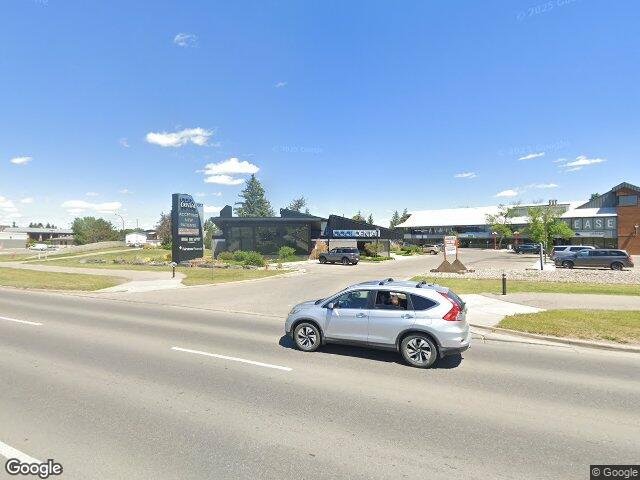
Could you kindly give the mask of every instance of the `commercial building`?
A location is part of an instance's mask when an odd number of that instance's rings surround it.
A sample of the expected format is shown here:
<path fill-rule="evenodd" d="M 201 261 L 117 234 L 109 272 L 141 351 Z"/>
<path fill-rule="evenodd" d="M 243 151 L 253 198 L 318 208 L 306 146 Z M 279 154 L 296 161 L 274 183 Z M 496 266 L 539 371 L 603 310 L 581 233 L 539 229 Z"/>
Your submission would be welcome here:
<path fill-rule="evenodd" d="M 281 208 L 279 217 L 234 217 L 231 206 L 227 205 L 220 212 L 219 217 L 212 217 L 211 221 L 223 232 L 214 239 L 216 253 L 223 250 L 234 251 L 257 251 L 265 255 L 275 255 L 282 246 L 292 247 L 300 255 L 309 255 L 318 240 L 323 241 L 331 248 L 338 247 L 357 247 L 363 250 L 365 243 L 379 242 L 387 252 L 391 240 L 402 238 L 401 232 L 335 215 L 326 218 Z"/>
<path fill-rule="evenodd" d="M 21 233 L 28 235 L 28 241 L 33 241 L 39 243 L 50 243 L 56 245 L 73 245 L 74 241 L 73 233 L 72 229 L 51 228 L 41 227 L 10 227 L 4 229 L 4 232 Z"/>
<path fill-rule="evenodd" d="M 551 201 L 545 204 L 517 205 L 511 219 L 511 228 L 514 232 L 514 237 L 505 240 L 509 243 L 529 241 L 524 232 L 528 222 L 527 212 L 529 207 L 538 206 L 544 208 L 551 206 L 559 210 L 562 218 L 574 232 L 574 237 L 567 242 L 556 238 L 555 243 L 581 244 L 605 248 L 622 248 L 633 254 L 640 254 L 640 187 L 627 183 L 621 183 L 605 193 L 589 201 L 575 202 L 565 202 Z M 445 235 L 456 234 L 462 247 L 490 247 L 495 240 L 491 227 L 487 222 L 487 215 L 498 213 L 499 205 L 487 207 L 476 207 L 418 211 L 412 212 L 409 218 L 397 227 L 402 230 L 404 241 L 421 244 L 441 242 Z"/>

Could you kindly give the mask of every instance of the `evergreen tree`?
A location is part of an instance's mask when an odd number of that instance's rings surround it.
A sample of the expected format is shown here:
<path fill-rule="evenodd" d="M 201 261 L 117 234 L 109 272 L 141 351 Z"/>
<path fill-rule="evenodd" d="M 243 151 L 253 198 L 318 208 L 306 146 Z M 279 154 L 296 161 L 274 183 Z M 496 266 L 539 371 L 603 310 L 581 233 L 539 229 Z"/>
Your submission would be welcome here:
<path fill-rule="evenodd" d="M 365 219 L 362 214 L 360 210 L 358 210 L 357 214 L 352 217 L 352 220 L 361 222 L 365 222 Z"/>
<path fill-rule="evenodd" d="M 171 214 L 166 214 L 162 211 L 160 219 L 156 226 L 156 233 L 162 245 L 166 247 L 170 245 L 172 241 L 172 227 Z"/>
<path fill-rule="evenodd" d="M 374 220 L 372 214 L 370 214 L 367 219 L 367 223 L 371 225 L 375 224 L 374 223 Z"/>
<path fill-rule="evenodd" d="M 402 215 L 401 215 L 399 220 L 399 224 L 405 222 L 410 216 L 410 215 L 405 207 L 405 209 L 403 211 Z"/>
<path fill-rule="evenodd" d="M 270 203 L 266 198 L 264 189 L 253 173 L 250 178 L 246 180 L 245 188 L 241 192 L 239 196 L 242 200 L 236 203 L 235 214 L 240 217 L 246 217 L 251 216 L 264 217 L 275 216 Z"/>
<path fill-rule="evenodd" d="M 286 208 L 293 211 L 297 212 L 301 212 L 303 208 L 307 205 L 307 202 L 304 196 L 302 196 L 298 198 L 293 200 Z M 305 213 L 308 213 L 308 209 L 306 209 Z"/>
<path fill-rule="evenodd" d="M 392 228 L 393 228 L 400 223 L 400 216 L 398 210 L 395 210 L 390 221 L 390 223 L 389 227 Z"/>

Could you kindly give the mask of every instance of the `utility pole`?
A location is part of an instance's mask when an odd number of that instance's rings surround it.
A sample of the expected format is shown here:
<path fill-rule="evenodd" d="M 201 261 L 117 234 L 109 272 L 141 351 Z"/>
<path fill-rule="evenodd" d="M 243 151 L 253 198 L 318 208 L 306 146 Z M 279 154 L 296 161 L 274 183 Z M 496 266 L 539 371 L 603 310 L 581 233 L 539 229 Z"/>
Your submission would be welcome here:
<path fill-rule="evenodd" d="M 125 221 L 122 215 L 121 215 L 117 213 L 113 213 L 121 219 L 122 223 L 122 232 L 124 232 L 125 228 Z"/>

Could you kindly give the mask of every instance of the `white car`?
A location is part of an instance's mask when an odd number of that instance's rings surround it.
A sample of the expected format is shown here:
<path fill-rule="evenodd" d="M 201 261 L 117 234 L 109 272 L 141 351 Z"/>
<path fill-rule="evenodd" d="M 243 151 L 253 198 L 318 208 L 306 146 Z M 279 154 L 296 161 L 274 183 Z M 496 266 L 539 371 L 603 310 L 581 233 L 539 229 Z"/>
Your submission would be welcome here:
<path fill-rule="evenodd" d="M 46 244 L 38 243 L 30 247 L 30 250 L 41 251 L 47 251 L 48 247 Z"/>
<path fill-rule="evenodd" d="M 308 352 L 314 351 L 325 343 L 343 343 L 398 351 L 409 365 L 420 368 L 430 368 L 441 357 L 462 352 L 469 348 L 471 336 L 469 326 L 466 320 L 466 305 L 451 289 L 423 282 L 396 282 L 392 279 L 359 283 L 321 300 L 305 302 L 295 306 L 289 314 L 285 324 L 285 331 L 293 340 L 298 349 Z"/>

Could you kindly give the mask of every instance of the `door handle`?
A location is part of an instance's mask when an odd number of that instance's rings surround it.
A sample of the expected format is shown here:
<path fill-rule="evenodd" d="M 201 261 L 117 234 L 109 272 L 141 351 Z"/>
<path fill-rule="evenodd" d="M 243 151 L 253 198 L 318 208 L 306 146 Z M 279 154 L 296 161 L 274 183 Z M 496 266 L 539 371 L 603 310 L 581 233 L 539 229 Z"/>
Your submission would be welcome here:
<path fill-rule="evenodd" d="M 358 313 L 357 315 L 356 313 L 356 318 L 362 318 L 366 317 L 366 314 L 362 313 Z"/>
<path fill-rule="evenodd" d="M 404 319 L 409 319 L 413 318 L 413 315 L 408 314 L 405 314 L 401 315 L 401 318 Z"/>

